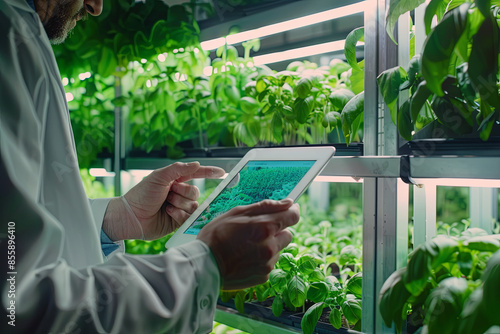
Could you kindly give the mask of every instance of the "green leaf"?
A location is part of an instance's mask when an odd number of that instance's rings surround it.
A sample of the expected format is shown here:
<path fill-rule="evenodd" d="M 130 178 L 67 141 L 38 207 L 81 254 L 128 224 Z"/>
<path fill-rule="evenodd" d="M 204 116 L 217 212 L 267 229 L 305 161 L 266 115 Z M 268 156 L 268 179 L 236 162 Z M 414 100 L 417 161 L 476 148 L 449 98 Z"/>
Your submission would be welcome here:
<path fill-rule="evenodd" d="M 440 21 L 445 11 L 449 1 L 447 0 L 431 0 L 429 4 L 427 6 L 425 10 L 424 18 L 424 22 L 426 35 L 429 35 L 431 31 L 431 27 L 433 18 L 437 15 L 438 19 L 438 21 Z"/>
<path fill-rule="evenodd" d="M 431 271 L 431 259 L 423 246 L 421 246 L 416 249 L 411 254 L 406 268 L 406 272 L 404 277 L 405 287 L 412 295 L 417 296 L 424 290 L 430 275 Z"/>
<path fill-rule="evenodd" d="M 315 282 L 324 281 L 325 279 L 325 275 L 322 270 L 321 270 L 318 268 L 316 268 L 313 272 L 309 274 L 308 278 L 309 282 Z"/>
<path fill-rule="evenodd" d="M 349 299 L 345 301 L 344 301 L 341 306 L 342 307 L 342 311 L 345 317 L 349 324 L 353 325 L 355 324 L 361 319 L 362 311 L 360 303 L 357 300 L 353 299 Z"/>
<path fill-rule="evenodd" d="M 466 276 L 469 276 L 473 266 L 473 260 L 472 256 L 470 252 L 460 252 L 457 257 L 457 263 L 461 272 Z"/>
<path fill-rule="evenodd" d="M 350 69 L 352 67 L 351 66 L 342 60 L 338 59 L 339 58 L 335 58 L 330 61 L 329 65 L 330 69 L 330 74 L 338 78 L 344 72 Z"/>
<path fill-rule="evenodd" d="M 475 2 L 476 6 L 484 17 L 487 18 L 491 16 L 490 14 L 491 0 L 475 0 Z"/>
<path fill-rule="evenodd" d="M 380 291 L 379 311 L 385 324 L 389 329 L 394 321 L 397 333 L 401 333 L 403 320 L 406 320 L 406 315 L 403 315 L 404 306 L 411 294 L 405 287 L 404 280 L 406 268 L 401 268 L 390 275 L 384 283 Z"/>
<path fill-rule="evenodd" d="M 151 30 L 149 41 L 156 47 L 161 47 L 165 45 L 167 41 L 167 38 L 169 31 L 165 21 L 163 20 L 158 20 L 154 25 Z"/>
<path fill-rule="evenodd" d="M 195 105 L 196 104 L 196 100 L 192 99 L 187 99 L 176 108 L 176 112 L 182 112 L 188 110 L 192 110 L 192 109 Z"/>
<path fill-rule="evenodd" d="M 358 273 L 354 275 L 347 281 L 347 282 L 345 287 L 346 291 L 351 293 L 355 295 L 357 298 L 361 298 L 362 292 L 362 273 Z"/>
<path fill-rule="evenodd" d="M 352 67 L 353 71 L 356 70 L 360 71 L 361 69 L 357 61 L 356 52 L 356 44 L 360 41 L 364 41 L 364 28 L 360 27 L 355 29 L 349 33 L 345 40 L 344 53 L 348 64 Z"/>
<path fill-rule="evenodd" d="M 274 299 L 272 305 L 272 312 L 275 317 L 279 317 L 282 314 L 283 310 L 283 302 L 280 296 L 278 294 Z"/>
<path fill-rule="evenodd" d="M 470 110 L 468 110 L 469 106 L 463 102 L 453 98 L 449 98 L 448 96 L 441 97 L 435 96 L 432 103 L 432 108 L 439 121 L 456 133 L 459 134 L 466 134 L 472 132 L 472 119 Z"/>
<path fill-rule="evenodd" d="M 296 256 L 298 254 L 299 250 L 298 245 L 295 243 L 291 243 L 286 247 L 284 248 L 282 252 L 285 253 L 289 253 L 293 255 L 291 256 Z"/>
<path fill-rule="evenodd" d="M 490 107 L 487 103 L 481 101 L 481 115 L 481 116 L 488 113 L 484 111 L 487 110 L 491 112 L 481 123 L 479 127 L 480 133 L 480 138 L 484 141 L 488 140 L 489 137 L 491 133 L 493 126 L 495 123 L 498 116 L 499 111 L 494 111 L 493 113 Z"/>
<path fill-rule="evenodd" d="M 340 328 L 342 324 L 342 315 L 340 310 L 336 308 L 332 308 L 329 315 L 329 321 L 334 328 L 339 329 L 341 329 Z"/>
<path fill-rule="evenodd" d="M 465 230 L 461 233 L 462 237 L 465 239 L 471 238 L 477 236 L 485 236 L 489 234 L 483 229 L 474 227 L 472 227 Z"/>
<path fill-rule="evenodd" d="M 399 95 L 400 89 L 401 84 L 407 80 L 408 78 L 406 71 L 400 66 L 386 70 L 378 76 L 377 80 L 380 91 L 384 100 L 390 111 L 391 117 L 394 124 L 397 124 L 396 115 L 397 117 L 397 103 Z"/>
<path fill-rule="evenodd" d="M 399 133 L 405 140 L 410 141 L 412 138 L 413 125 L 412 123 L 410 111 L 410 103 L 409 101 L 405 101 L 401 107 L 398 112 L 398 118 L 397 125 Z"/>
<path fill-rule="evenodd" d="M 426 102 L 431 95 L 431 91 L 427 88 L 426 81 L 422 81 L 418 86 L 416 91 L 414 95 L 412 96 L 410 105 L 410 109 L 411 121 L 416 122 L 420 113 Z"/>
<path fill-rule="evenodd" d="M 473 37 L 471 53 L 470 53 L 468 73 L 472 84 L 474 88 L 479 94 L 482 100 L 486 101 L 496 108 L 500 108 L 500 98 L 497 85 L 497 77 L 499 69 L 498 65 L 499 43 L 499 29 L 496 20 L 489 14 L 481 25 L 477 34 Z"/>
<path fill-rule="evenodd" d="M 256 112 L 260 107 L 260 105 L 258 101 L 251 97 L 245 96 L 240 99 L 240 105 L 242 110 L 247 113 L 252 114 Z"/>
<path fill-rule="evenodd" d="M 289 271 L 291 269 L 296 266 L 296 262 L 293 255 L 289 253 L 281 253 L 279 257 L 278 264 L 281 269 L 285 271 Z"/>
<path fill-rule="evenodd" d="M 357 70 L 353 69 L 351 75 L 349 79 L 350 80 L 351 88 L 354 93 L 354 94 L 358 94 L 364 91 L 364 71 L 362 70 Z"/>
<path fill-rule="evenodd" d="M 484 309 L 487 317 L 493 325 L 494 324 L 500 327 L 500 317 L 498 317 L 498 313 L 500 297 L 500 251 L 497 251 L 489 260 L 487 264 L 486 268 L 482 277 L 482 281 L 484 282 L 483 289 L 484 293 L 483 298 Z"/>
<path fill-rule="evenodd" d="M 475 250 L 483 252 L 491 252 L 493 253 L 500 249 L 500 241 L 499 241 L 490 235 L 486 236 L 479 236 L 473 237 L 469 239 L 464 242 L 464 246 L 468 248 L 468 249 Z"/>
<path fill-rule="evenodd" d="M 434 93 L 440 96 L 444 95 L 441 86 L 442 82 L 447 77 L 451 58 L 456 45 L 466 28 L 467 24 L 467 16 L 469 4 L 464 4 L 451 11 L 443 19 L 430 33 L 423 47 L 422 64 L 422 74 L 427 83 L 428 88 Z"/>
<path fill-rule="evenodd" d="M 309 114 L 310 114 L 314 106 L 314 100 L 312 96 L 308 96 L 307 98 L 303 99 L 299 97 L 295 99 L 294 104 L 294 109 L 295 113 L 297 116 L 297 121 L 301 124 L 305 124 L 309 118 Z"/>
<path fill-rule="evenodd" d="M 285 290 L 287 283 L 287 273 L 284 271 L 280 269 L 273 269 L 270 274 L 269 277 L 269 282 L 276 292 L 281 293 Z"/>
<path fill-rule="evenodd" d="M 424 322 L 428 327 L 430 333 L 435 333 L 452 334 L 456 333 L 456 329 L 458 322 L 458 318 L 462 310 L 463 304 L 465 300 L 468 296 L 467 292 L 468 288 L 467 280 L 463 278 L 451 277 L 440 282 L 439 286 L 433 290 L 425 302 L 426 314 Z"/>
<path fill-rule="evenodd" d="M 117 60 L 112 49 L 105 46 L 102 47 L 101 57 L 98 66 L 98 70 L 99 74 L 103 77 L 107 77 L 113 74 L 117 67 Z"/>
<path fill-rule="evenodd" d="M 423 246 L 431 259 L 431 264 L 432 268 L 436 268 L 443 263 L 450 261 L 455 254 L 458 250 L 458 242 L 448 236 L 438 235 L 438 236 L 426 242 Z"/>
<path fill-rule="evenodd" d="M 325 300 L 328 296 L 329 290 L 328 285 L 324 282 L 318 281 L 320 282 L 312 282 L 309 286 L 307 294 L 307 299 L 313 302 L 317 303 L 325 301 Z"/>
<path fill-rule="evenodd" d="M 317 266 L 315 259 L 312 255 L 306 254 L 302 256 L 297 260 L 297 264 L 300 272 L 305 274 L 307 275 L 314 271 L 314 270 Z"/>
<path fill-rule="evenodd" d="M 341 111 L 345 106 L 355 95 L 351 90 L 343 88 L 338 88 L 340 89 L 336 89 L 329 95 L 329 100 L 334 108 L 337 110 Z"/>
<path fill-rule="evenodd" d="M 241 290 L 237 292 L 235 296 L 235 306 L 237 311 L 243 314 L 245 314 L 244 305 L 248 292 L 245 291 L 245 290 Z"/>
<path fill-rule="evenodd" d="M 356 137 L 360 120 L 363 118 L 364 110 L 364 91 L 350 100 L 346 105 L 342 111 L 341 115 L 342 127 L 346 142 L 348 145 Z"/>
<path fill-rule="evenodd" d="M 300 98 L 305 99 L 310 95 L 313 85 L 311 79 L 309 78 L 301 78 L 297 83 L 295 87 L 295 92 Z"/>
<path fill-rule="evenodd" d="M 155 53 L 154 47 L 142 31 L 137 31 L 134 36 L 134 47 L 135 53 L 138 57 L 147 59 L 155 55 L 156 51 Z"/>
<path fill-rule="evenodd" d="M 297 276 L 293 276 L 288 283 L 286 291 L 289 299 L 292 305 L 296 307 L 300 307 L 303 306 L 306 299 L 307 287 L 306 283 L 301 277 Z"/>
<path fill-rule="evenodd" d="M 231 103 L 237 105 L 240 99 L 240 93 L 238 89 L 234 86 L 230 85 L 226 85 L 224 88 L 224 93 L 225 95 Z"/>
<path fill-rule="evenodd" d="M 393 32 L 394 32 L 394 28 L 400 16 L 405 13 L 413 10 L 421 4 L 425 2 L 425 0 L 390 0 L 389 7 L 386 14 L 386 29 L 387 33 L 393 41 L 395 43 L 396 43 Z"/>
<path fill-rule="evenodd" d="M 421 75 L 421 71 L 420 67 L 421 57 L 419 53 L 411 58 L 408 68 L 408 80 L 410 85 L 414 85 L 420 77 Z"/>
<path fill-rule="evenodd" d="M 239 123 L 235 126 L 234 131 L 234 135 L 245 144 L 250 147 L 255 146 L 259 140 L 260 136 L 261 126 L 259 121 L 253 119 L 243 123 Z"/>
<path fill-rule="evenodd" d="M 322 122 L 323 127 L 328 128 L 333 128 L 337 127 L 338 124 L 338 120 L 340 120 L 340 113 L 333 111 L 331 112 L 329 112 L 323 117 Z"/>
<path fill-rule="evenodd" d="M 274 113 L 271 122 L 271 126 L 273 137 L 276 141 L 277 143 L 281 143 L 283 139 L 282 133 L 283 131 L 283 121 L 281 117 L 280 117 L 278 113 Z"/>
<path fill-rule="evenodd" d="M 258 301 L 261 302 L 263 302 L 272 295 L 270 295 L 269 283 L 267 282 L 263 283 L 265 284 L 261 284 L 255 287 L 255 296 L 256 296 Z"/>
<path fill-rule="evenodd" d="M 345 265 L 346 264 L 356 262 L 356 260 L 360 258 L 362 253 L 359 249 L 352 245 L 347 245 L 341 249 L 339 262 L 341 266 Z"/>
<path fill-rule="evenodd" d="M 484 309 L 483 300 L 483 288 L 479 287 L 473 292 L 471 294 L 465 304 L 462 312 L 461 319 L 458 324 L 458 334 L 470 334 L 485 333 L 487 329 L 491 327 L 492 323 L 490 322 Z M 494 308 L 489 309 L 494 312 L 497 319 L 498 317 L 497 310 L 498 306 L 497 299 Z"/>
<path fill-rule="evenodd" d="M 317 303 L 310 307 L 305 313 L 301 321 L 301 328 L 304 334 L 312 334 L 320 317 L 325 306 L 325 304 L 323 303 Z"/>

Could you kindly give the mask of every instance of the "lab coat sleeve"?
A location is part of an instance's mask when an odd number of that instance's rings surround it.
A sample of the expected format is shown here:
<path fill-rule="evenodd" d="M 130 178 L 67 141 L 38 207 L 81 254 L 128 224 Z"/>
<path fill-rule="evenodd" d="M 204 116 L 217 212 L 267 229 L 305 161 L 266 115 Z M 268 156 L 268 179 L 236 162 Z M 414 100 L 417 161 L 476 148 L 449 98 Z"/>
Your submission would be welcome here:
<path fill-rule="evenodd" d="M 112 257 L 105 263 L 78 270 L 73 268 L 60 258 L 60 244 L 65 235 L 61 225 L 6 178 L 2 177 L 2 190 L 0 200 L 2 227 L 6 230 L 9 221 L 15 223 L 15 274 L 11 275 L 6 260 L 0 261 L 0 283 L 3 303 L 0 332 L 5 333 L 196 333 L 208 333 L 211 329 L 220 282 L 217 265 L 207 246 L 200 241 L 194 241 L 183 246 L 168 250 L 165 254 L 150 256 L 137 256 L 118 254 Z M 0 251 L 3 255 L 8 253 L 8 238 L 2 237 Z M 11 303 L 13 299 L 15 327 L 8 325 Z M 6 176 L 5 164 L 0 158 L 0 174 Z M 13 291 L 15 298 L 9 298 L 9 290 Z M 7 210 L 14 207 L 22 210 Z"/>
<path fill-rule="evenodd" d="M 211 329 L 220 282 L 217 265 L 207 246 L 199 240 L 154 256 L 136 256 L 117 254 L 104 263 L 95 256 L 97 250 L 81 248 L 72 249 L 66 245 L 68 238 L 66 225 L 82 231 L 82 239 L 90 245 L 98 244 L 97 233 L 88 231 L 94 222 L 69 221 L 61 222 L 39 202 L 39 195 L 44 181 L 42 177 L 44 153 L 40 143 L 44 131 L 43 120 L 34 105 L 31 92 L 43 92 L 49 83 L 37 78 L 37 68 L 44 65 L 41 57 L 22 48 L 32 44 L 30 34 L 13 36 L 9 24 L 9 17 L 3 13 L 10 9 L 4 0 L 0 0 L 0 37 L 0 189 L 0 333 L 208 333 Z M 67 259 L 64 249 L 91 254 L 96 263 L 79 267 Z M 32 57 L 29 62 L 18 63 L 21 57 Z M 71 205 L 89 205 L 83 200 Z M 12 260 L 7 260 L 7 255 L 12 256 Z"/>
<path fill-rule="evenodd" d="M 112 250 L 110 254 L 106 254 L 102 245 L 103 241 L 102 235 L 103 231 L 102 232 L 102 227 L 104 216 L 110 201 L 113 198 L 102 198 L 98 199 L 88 199 L 90 204 L 97 230 L 101 232 L 101 246 L 103 249 L 103 252 L 106 257 L 113 255 L 117 252 L 124 253 L 125 249 L 124 241 L 122 240 L 114 242 L 118 247 L 116 250 Z"/>

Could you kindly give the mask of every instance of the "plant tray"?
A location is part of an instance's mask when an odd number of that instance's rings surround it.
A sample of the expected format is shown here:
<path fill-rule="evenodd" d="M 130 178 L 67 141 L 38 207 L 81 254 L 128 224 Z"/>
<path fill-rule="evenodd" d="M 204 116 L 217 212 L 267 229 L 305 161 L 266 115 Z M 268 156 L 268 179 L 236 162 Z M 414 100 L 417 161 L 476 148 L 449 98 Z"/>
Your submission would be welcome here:
<path fill-rule="evenodd" d="M 301 329 L 301 321 L 304 313 L 300 313 L 284 311 L 280 317 L 275 317 L 272 312 L 271 308 L 272 300 L 269 299 L 262 303 L 257 302 L 245 303 L 244 308 L 245 314 L 251 318 L 259 320 L 266 320 L 282 324 Z M 330 323 L 318 322 L 314 333 L 319 334 L 361 334 L 360 332 L 353 330 L 344 328 L 336 329 Z M 233 298 L 229 302 L 224 302 L 219 299 L 217 303 L 219 305 L 236 310 Z"/>
<path fill-rule="evenodd" d="M 334 327 L 328 322 L 324 322 L 320 320 L 317 324 L 313 333 L 316 334 L 333 334 L 331 333 L 340 334 L 362 334 L 360 332 L 342 327 L 338 329 Z M 301 323 L 304 313 L 299 313 L 291 316 L 293 322 L 293 326 L 300 329 L 301 327 Z"/>
<path fill-rule="evenodd" d="M 406 155 L 423 156 L 461 155 L 482 156 L 500 156 L 500 137 L 491 137 L 487 142 L 477 138 L 445 139 L 421 139 L 413 140 L 407 143 L 400 148 L 400 154 Z"/>

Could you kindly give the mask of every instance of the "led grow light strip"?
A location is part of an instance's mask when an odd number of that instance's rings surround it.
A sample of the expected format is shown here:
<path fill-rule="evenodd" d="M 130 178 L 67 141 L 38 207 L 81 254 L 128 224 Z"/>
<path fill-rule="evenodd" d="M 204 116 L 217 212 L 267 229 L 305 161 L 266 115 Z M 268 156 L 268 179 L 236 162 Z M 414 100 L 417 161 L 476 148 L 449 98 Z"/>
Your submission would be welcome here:
<path fill-rule="evenodd" d="M 343 50 L 345 44 L 345 40 L 339 40 L 337 41 L 331 42 L 309 46 L 290 50 L 262 55 L 253 57 L 254 65 L 260 65 L 273 63 L 294 59 L 306 57 L 314 55 Z"/>
<path fill-rule="evenodd" d="M 201 43 L 202 50 L 211 50 L 216 49 L 224 44 L 226 40 L 228 45 L 240 43 L 252 39 L 264 37 L 283 32 L 335 19 L 359 13 L 363 13 L 366 5 L 364 0 L 361 2 L 309 15 L 302 17 L 281 22 L 235 34 L 227 36 L 226 39 L 222 37 L 206 41 Z"/>

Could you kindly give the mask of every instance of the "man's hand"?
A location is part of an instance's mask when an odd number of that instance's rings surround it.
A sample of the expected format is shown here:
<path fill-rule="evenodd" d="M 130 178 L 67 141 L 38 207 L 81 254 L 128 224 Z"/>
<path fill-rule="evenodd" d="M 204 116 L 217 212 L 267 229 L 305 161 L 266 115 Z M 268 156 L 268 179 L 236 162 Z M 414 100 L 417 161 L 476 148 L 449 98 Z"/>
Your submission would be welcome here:
<path fill-rule="evenodd" d="M 209 246 L 218 264 L 221 275 L 223 289 L 228 290 L 247 288 L 265 282 L 278 259 L 280 250 L 287 246 L 292 239 L 292 234 L 284 228 L 296 224 L 299 219 L 299 208 L 290 198 L 281 201 L 265 200 L 261 202 L 249 205 L 236 207 L 215 219 L 202 228 L 197 238 Z"/>
<path fill-rule="evenodd" d="M 200 166 L 199 162 L 183 163 L 178 162 L 169 166 L 155 170 L 142 181 L 127 192 L 124 196 L 141 225 L 146 240 L 152 240 L 160 238 L 173 231 L 178 227 L 195 211 L 198 206 L 197 200 L 199 196 L 198 188 L 183 182 L 196 178 L 221 178 L 225 172 L 221 168 L 209 166 Z M 111 201 L 105 216 L 103 227 L 105 233 L 113 240 L 119 240 L 141 238 L 141 232 L 136 222 L 127 211 L 121 199 L 117 198 Z"/>

